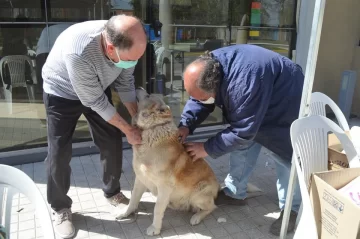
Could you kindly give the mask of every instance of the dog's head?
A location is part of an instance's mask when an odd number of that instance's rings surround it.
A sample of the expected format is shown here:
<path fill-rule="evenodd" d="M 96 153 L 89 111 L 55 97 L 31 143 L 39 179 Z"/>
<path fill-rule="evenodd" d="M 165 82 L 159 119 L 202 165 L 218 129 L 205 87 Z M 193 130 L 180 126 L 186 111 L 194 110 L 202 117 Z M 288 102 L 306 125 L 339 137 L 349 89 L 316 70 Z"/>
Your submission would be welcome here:
<path fill-rule="evenodd" d="M 138 113 L 133 119 L 133 124 L 143 129 L 148 129 L 160 125 L 172 122 L 173 120 L 170 108 L 163 100 L 155 95 L 148 94 L 143 88 L 136 89 L 136 95 L 138 103 Z"/>

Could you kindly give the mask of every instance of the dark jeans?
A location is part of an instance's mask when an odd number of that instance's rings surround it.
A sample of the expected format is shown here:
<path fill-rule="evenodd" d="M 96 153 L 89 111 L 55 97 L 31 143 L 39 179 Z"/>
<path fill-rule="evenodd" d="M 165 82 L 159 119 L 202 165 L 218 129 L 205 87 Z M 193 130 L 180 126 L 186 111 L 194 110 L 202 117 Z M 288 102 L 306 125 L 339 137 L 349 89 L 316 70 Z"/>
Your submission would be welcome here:
<path fill-rule="evenodd" d="M 71 170 L 70 163 L 72 156 L 72 137 L 79 118 L 83 113 L 89 124 L 93 139 L 95 144 L 100 150 L 100 158 L 102 165 L 102 172 L 103 190 L 106 197 L 110 197 L 115 195 L 120 192 L 120 178 L 122 167 L 122 138 L 121 131 L 104 120 L 97 113 L 82 105 L 80 101 L 67 99 L 44 93 L 43 97 L 47 115 L 48 139 L 48 153 L 46 161 L 48 178 L 47 187 L 47 199 L 53 210 L 58 211 L 65 208 L 71 208 L 72 200 L 67 196 L 70 186 L 70 182 Z M 105 92 L 111 103 L 111 92 L 108 88 Z"/>

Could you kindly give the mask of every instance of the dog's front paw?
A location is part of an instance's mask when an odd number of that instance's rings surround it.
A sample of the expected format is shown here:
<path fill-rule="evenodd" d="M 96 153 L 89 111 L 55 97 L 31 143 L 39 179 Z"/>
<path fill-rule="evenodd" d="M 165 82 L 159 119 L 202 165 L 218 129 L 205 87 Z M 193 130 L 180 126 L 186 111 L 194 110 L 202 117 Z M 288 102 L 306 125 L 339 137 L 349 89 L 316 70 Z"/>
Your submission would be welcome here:
<path fill-rule="evenodd" d="M 201 215 L 200 215 L 197 213 L 193 215 L 190 220 L 190 224 L 193 226 L 198 224 L 200 223 L 202 219 Z"/>
<path fill-rule="evenodd" d="M 119 211 L 116 215 L 116 219 L 118 220 L 128 217 L 131 213 L 131 211 L 127 209 L 129 208 L 127 207 Z"/>
<path fill-rule="evenodd" d="M 162 229 L 158 228 L 157 228 L 153 225 L 152 225 L 148 227 L 147 230 L 147 234 L 148 236 L 152 236 L 159 235 L 160 234 L 160 230 Z"/>

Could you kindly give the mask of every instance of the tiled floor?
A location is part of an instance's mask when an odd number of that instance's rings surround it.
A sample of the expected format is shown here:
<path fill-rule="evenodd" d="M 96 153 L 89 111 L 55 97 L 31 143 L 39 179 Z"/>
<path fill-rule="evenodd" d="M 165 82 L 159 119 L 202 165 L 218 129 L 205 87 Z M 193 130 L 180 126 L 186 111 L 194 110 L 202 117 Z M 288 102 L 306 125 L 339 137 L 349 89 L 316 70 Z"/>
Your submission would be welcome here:
<path fill-rule="evenodd" d="M 277 197 L 276 193 L 274 163 L 262 153 L 251 181 L 265 192 L 264 196 L 247 200 L 247 206 L 221 206 L 209 216 L 200 225 L 190 226 L 189 221 L 192 214 L 185 212 L 175 212 L 171 210 L 166 211 L 161 235 L 154 238 L 216 238 L 255 239 L 276 238 L 268 234 L 269 226 L 278 216 Z M 72 171 L 71 188 L 68 194 L 73 200 L 73 218 L 77 231 L 76 238 L 89 238 L 93 239 L 118 238 L 126 239 L 145 238 L 145 230 L 151 223 L 155 198 L 149 193 L 143 195 L 139 217 L 135 223 L 123 224 L 114 220 L 114 209 L 104 200 L 101 188 L 99 155 L 89 155 L 87 156 L 73 158 L 71 162 Z M 42 238 L 41 228 L 35 219 L 33 208 L 29 201 L 18 193 L 13 201 L 10 239 L 23 239 Z M 28 174 L 36 183 L 46 198 L 46 180 L 44 162 L 22 165 L 18 167 Z M 126 196 L 130 196 L 131 185 L 134 179 L 134 174 L 131 167 L 132 151 L 128 150 L 124 152 L 123 174 L 121 180 L 122 189 Z M 228 168 L 227 164 L 228 156 L 216 160 L 208 159 L 218 178 L 222 182 L 227 173 Z M 222 220 L 227 222 L 218 222 Z"/>

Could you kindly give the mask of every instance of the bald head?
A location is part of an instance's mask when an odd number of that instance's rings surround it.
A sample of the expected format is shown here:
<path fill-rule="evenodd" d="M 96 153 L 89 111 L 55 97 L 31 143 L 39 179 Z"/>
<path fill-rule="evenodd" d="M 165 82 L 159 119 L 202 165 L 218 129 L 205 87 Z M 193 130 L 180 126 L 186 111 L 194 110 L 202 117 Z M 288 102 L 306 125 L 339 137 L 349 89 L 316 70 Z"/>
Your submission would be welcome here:
<path fill-rule="evenodd" d="M 206 101 L 210 97 L 215 97 L 216 92 L 222 77 L 222 75 L 219 62 L 212 58 L 211 54 L 207 53 L 203 56 L 202 56 L 187 66 L 187 67 L 184 73 L 184 86 L 188 94 L 194 98 L 201 101 Z"/>
<path fill-rule="evenodd" d="M 147 40 L 145 30 L 140 20 L 135 17 L 131 16 L 121 15 L 116 15 L 109 19 L 105 26 L 105 34 L 107 46 L 106 47 L 107 55 L 117 62 L 117 57 L 115 53 L 115 49 L 117 48 L 120 54 L 121 60 L 126 61 L 130 61 L 137 60 L 143 55 L 146 48 Z"/>

